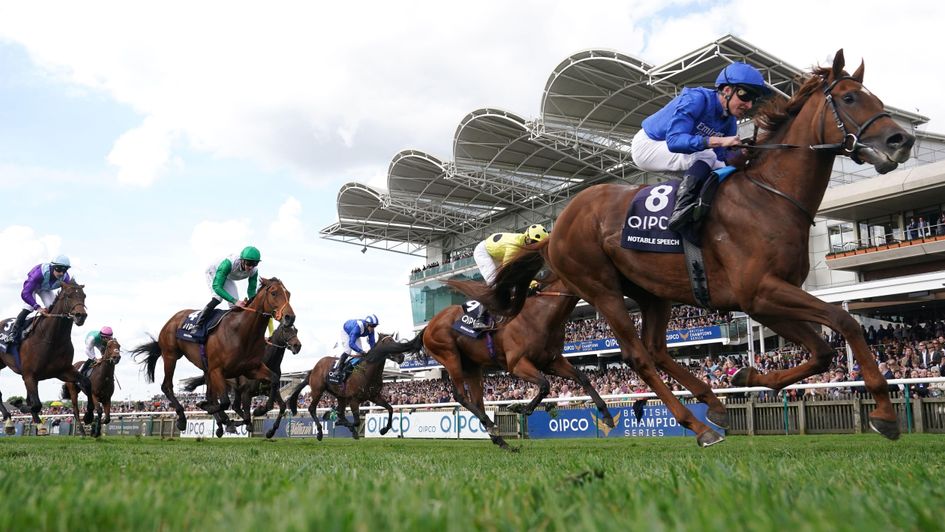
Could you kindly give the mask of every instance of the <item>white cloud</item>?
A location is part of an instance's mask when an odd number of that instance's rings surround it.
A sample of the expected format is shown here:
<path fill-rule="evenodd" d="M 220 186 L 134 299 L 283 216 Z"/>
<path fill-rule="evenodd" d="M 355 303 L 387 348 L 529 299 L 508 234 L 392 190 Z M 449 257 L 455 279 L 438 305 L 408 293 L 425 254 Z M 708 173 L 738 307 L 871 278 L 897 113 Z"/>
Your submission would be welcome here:
<path fill-rule="evenodd" d="M 202 221 L 195 226 L 190 239 L 191 248 L 200 260 L 208 266 L 211 262 L 235 253 L 239 253 L 245 246 L 251 245 L 252 230 L 251 220 L 247 219 L 220 221 Z"/>
<path fill-rule="evenodd" d="M 164 169 L 168 164 L 171 157 L 171 145 L 173 133 L 158 124 L 156 120 L 149 118 L 139 127 L 125 132 L 116 140 L 112 149 L 106 158 L 111 165 L 118 167 L 117 179 L 120 183 L 129 185 L 148 186 L 158 179 Z"/>
<path fill-rule="evenodd" d="M 60 253 L 62 238 L 57 235 L 38 235 L 34 229 L 28 226 L 18 225 L 11 225 L 0 231 L 0 250 L 4 250 L 4 258 L 0 263 L 0 284 L 8 288 L 22 285 L 30 268 L 42 262 L 47 262 Z"/>
<path fill-rule="evenodd" d="M 282 240 L 300 242 L 305 236 L 304 228 L 301 221 L 302 205 L 295 197 L 290 197 L 280 206 L 276 220 L 270 224 L 269 231 L 269 238 L 275 240 Z"/>

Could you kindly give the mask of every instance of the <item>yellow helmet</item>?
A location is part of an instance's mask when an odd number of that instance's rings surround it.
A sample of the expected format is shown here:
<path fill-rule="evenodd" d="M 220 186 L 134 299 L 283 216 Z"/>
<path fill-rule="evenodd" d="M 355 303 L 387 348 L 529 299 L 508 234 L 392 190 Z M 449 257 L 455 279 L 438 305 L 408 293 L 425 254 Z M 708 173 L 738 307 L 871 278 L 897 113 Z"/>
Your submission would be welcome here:
<path fill-rule="evenodd" d="M 550 235 L 543 225 L 539 224 L 534 224 L 527 228 L 525 232 L 525 236 L 532 241 L 536 242 L 541 241 L 545 239 Z"/>

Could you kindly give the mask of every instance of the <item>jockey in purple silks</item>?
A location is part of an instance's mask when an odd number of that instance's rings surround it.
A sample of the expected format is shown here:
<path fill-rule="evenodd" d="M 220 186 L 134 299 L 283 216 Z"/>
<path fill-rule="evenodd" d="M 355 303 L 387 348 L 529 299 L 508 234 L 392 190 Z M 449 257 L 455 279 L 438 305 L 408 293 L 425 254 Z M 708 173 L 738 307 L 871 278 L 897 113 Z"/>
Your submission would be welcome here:
<path fill-rule="evenodd" d="M 39 264 L 31 269 L 23 286 L 21 296 L 24 306 L 16 318 L 10 338 L 10 345 L 19 344 L 19 336 L 26 318 L 30 312 L 39 310 L 43 312 L 51 306 L 55 300 L 56 292 L 64 282 L 69 282 L 71 278 L 67 272 L 71 265 L 67 256 L 59 255 L 52 262 Z M 37 302 L 37 296 L 42 303 Z"/>

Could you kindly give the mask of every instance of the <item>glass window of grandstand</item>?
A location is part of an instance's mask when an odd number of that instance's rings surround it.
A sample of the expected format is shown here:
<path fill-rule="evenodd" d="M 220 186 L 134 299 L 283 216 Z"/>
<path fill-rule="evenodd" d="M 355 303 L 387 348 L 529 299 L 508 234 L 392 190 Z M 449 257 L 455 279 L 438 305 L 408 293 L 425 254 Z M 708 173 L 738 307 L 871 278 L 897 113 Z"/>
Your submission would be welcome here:
<path fill-rule="evenodd" d="M 830 246 L 830 252 L 835 253 L 852 250 L 857 247 L 857 242 L 855 236 L 853 223 L 842 223 L 828 227 Z"/>
<path fill-rule="evenodd" d="M 902 232 L 896 220 L 891 214 L 887 216 L 881 217 L 859 222 L 860 247 L 874 247 L 897 241 L 902 239 Z"/>

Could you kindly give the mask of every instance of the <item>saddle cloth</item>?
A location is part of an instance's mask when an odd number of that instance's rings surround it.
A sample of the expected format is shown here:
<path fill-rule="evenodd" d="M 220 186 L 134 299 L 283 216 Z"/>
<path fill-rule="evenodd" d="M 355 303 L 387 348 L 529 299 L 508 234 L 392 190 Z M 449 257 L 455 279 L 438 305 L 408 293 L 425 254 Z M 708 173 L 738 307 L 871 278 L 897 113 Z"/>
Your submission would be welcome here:
<path fill-rule="evenodd" d="M 195 323 L 200 312 L 199 310 L 190 313 L 186 317 L 181 325 L 176 332 L 176 337 L 181 340 L 197 343 L 206 343 L 207 338 L 214 328 L 219 324 L 222 319 L 230 310 L 214 309 L 210 317 L 204 322 L 203 326 L 197 329 Z"/>

